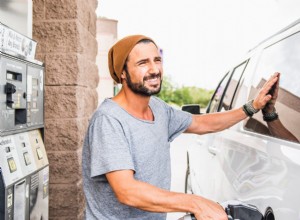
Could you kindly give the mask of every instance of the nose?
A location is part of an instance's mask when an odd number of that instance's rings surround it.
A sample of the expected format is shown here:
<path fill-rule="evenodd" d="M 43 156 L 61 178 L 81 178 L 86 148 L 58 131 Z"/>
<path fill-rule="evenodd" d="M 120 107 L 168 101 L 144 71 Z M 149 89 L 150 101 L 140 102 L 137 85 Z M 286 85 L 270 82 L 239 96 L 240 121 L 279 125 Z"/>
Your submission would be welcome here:
<path fill-rule="evenodd" d="M 150 62 L 149 67 L 149 72 L 152 73 L 156 73 L 156 74 L 160 72 L 161 65 L 156 63 L 157 62 Z"/>

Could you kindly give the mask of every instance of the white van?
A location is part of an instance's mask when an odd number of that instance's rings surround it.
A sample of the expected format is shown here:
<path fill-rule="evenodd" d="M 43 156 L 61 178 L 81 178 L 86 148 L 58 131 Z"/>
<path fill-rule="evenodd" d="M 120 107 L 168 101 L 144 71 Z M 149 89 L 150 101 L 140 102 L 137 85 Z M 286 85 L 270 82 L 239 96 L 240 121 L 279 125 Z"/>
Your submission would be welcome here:
<path fill-rule="evenodd" d="M 197 137 L 197 141 L 188 143 L 188 166 L 186 186 L 186 192 L 200 195 L 221 203 L 231 200 L 237 200 L 255 206 L 263 216 L 263 220 L 300 220 L 300 142 L 289 140 L 289 137 L 276 137 L 271 134 L 261 112 L 252 117 L 248 118 L 234 126 L 221 132 Z M 248 101 L 254 98 L 266 80 L 275 72 L 281 72 L 278 98 L 275 106 L 281 123 L 300 141 L 300 19 L 264 41 L 248 53 L 247 57 L 227 72 L 217 87 L 208 107 L 206 113 L 221 112 L 240 107 Z"/>

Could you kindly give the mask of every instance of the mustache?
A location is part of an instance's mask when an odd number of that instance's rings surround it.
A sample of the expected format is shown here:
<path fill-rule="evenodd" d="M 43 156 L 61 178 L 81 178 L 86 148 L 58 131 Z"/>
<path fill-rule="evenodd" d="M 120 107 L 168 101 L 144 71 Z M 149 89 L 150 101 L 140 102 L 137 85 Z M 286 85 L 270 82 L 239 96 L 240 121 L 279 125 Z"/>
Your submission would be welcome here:
<path fill-rule="evenodd" d="M 158 77 L 161 78 L 161 73 L 160 72 L 156 74 L 152 74 L 148 76 L 145 76 L 143 79 L 144 81 L 147 80 L 158 78 Z"/>

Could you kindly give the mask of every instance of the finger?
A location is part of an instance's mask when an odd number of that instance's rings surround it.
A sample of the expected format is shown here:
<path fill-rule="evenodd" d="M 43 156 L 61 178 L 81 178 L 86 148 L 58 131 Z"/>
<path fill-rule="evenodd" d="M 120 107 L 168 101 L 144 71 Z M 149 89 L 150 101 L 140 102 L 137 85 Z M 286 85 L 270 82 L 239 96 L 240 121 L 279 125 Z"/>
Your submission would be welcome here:
<path fill-rule="evenodd" d="M 273 99 L 277 99 L 279 90 L 279 85 L 280 77 L 280 73 L 279 73 L 277 82 L 276 83 L 275 87 L 275 91 L 273 95 Z"/>
<path fill-rule="evenodd" d="M 271 95 L 266 95 L 264 98 L 264 102 L 263 100 L 264 103 L 264 107 L 272 98 L 272 96 Z"/>
<path fill-rule="evenodd" d="M 276 74 L 273 74 L 270 78 L 264 85 L 262 89 L 262 91 L 263 95 L 267 95 L 269 91 L 272 87 L 278 80 L 279 79 L 278 76 L 279 73 L 274 73 Z"/>

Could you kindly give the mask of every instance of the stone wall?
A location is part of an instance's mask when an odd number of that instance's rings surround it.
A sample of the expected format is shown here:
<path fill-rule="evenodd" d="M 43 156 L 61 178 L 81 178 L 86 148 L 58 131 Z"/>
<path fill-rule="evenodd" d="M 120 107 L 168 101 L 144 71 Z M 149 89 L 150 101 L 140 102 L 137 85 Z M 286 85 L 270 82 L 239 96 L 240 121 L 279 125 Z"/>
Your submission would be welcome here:
<path fill-rule="evenodd" d="M 49 213 L 50 219 L 82 219 L 84 207 L 84 199 L 82 189 L 81 166 L 81 155 L 83 139 L 88 123 L 89 119 L 97 105 L 97 95 L 96 88 L 99 81 L 97 67 L 95 61 L 97 53 L 96 28 L 96 16 L 95 12 L 97 5 L 97 0 L 33 0 L 33 37 L 38 43 L 36 59 L 43 61 L 45 66 L 45 144 L 50 164 L 50 182 Z"/>

